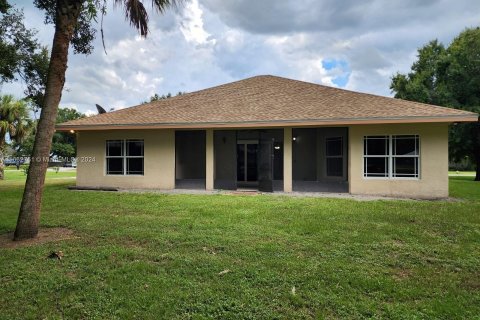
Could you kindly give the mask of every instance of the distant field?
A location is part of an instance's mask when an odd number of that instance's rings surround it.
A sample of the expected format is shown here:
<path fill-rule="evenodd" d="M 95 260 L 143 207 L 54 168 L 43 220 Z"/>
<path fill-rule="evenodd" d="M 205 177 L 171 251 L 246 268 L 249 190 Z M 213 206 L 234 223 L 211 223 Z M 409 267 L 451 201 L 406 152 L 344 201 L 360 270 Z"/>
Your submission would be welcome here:
<path fill-rule="evenodd" d="M 476 172 L 474 171 L 449 171 L 449 176 L 473 176 L 473 178 L 476 174 Z"/>
<path fill-rule="evenodd" d="M 56 172 L 52 167 L 47 170 L 47 180 L 64 179 L 70 179 L 73 183 L 76 176 L 76 170 L 71 168 L 60 168 L 60 172 Z M 14 167 L 10 166 L 6 167 L 5 174 L 5 181 L 13 182 L 14 181 L 23 184 L 26 179 L 26 175 L 23 169 L 18 170 Z M 0 180 L 0 187 L 2 182 Z"/>

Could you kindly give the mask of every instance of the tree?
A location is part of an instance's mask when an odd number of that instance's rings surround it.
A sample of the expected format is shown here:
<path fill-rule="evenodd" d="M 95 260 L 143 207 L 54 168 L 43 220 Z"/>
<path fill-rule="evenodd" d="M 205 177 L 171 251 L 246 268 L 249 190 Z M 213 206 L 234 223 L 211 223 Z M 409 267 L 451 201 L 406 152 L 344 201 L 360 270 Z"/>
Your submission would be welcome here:
<path fill-rule="evenodd" d="M 47 47 L 41 47 L 40 51 L 29 58 L 26 62 L 22 73 L 21 71 L 20 76 L 26 85 L 24 92 L 25 95 L 33 105 L 33 112 L 38 112 L 42 106 L 43 102 L 43 97 L 45 89 L 49 64 L 49 53 Z"/>
<path fill-rule="evenodd" d="M 480 109 L 480 28 L 467 29 L 458 35 L 447 48 L 436 40 L 430 42 L 418 50 L 418 60 L 411 66 L 411 71 L 408 75 L 400 74 L 393 75 L 391 88 L 397 98 L 451 107 L 479 113 Z M 480 122 L 474 123 L 457 124 L 449 129 L 449 153 L 452 160 L 458 161 L 466 157 L 476 160 L 476 181 L 480 181 Z"/>
<path fill-rule="evenodd" d="M 74 133 L 66 132 L 55 132 L 52 141 L 52 146 L 50 152 L 50 156 L 56 156 L 64 158 L 76 157 L 76 136 Z M 20 141 L 14 141 L 11 145 L 17 157 L 30 157 L 33 151 L 34 140 L 35 138 L 37 121 L 34 120 L 26 132 L 24 138 Z M 85 115 L 72 108 L 59 108 L 56 123 L 60 123 L 85 117 Z"/>
<path fill-rule="evenodd" d="M 157 93 L 150 97 L 149 101 L 145 101 L 141 103 L 143 104 L 166 99 L 173 97 L 173 95 L 169 92 L 165 95 L 161 95 L 161 96 Z M 179 91 L 176 95 L 176 96 L 180 96 L 185 94 L 187 92 L 183 92 Z"/>
<path fill-rule="evenodd" d="M 53 136 L 52 146 L 51 150 L 51 154 L 59 157 L 66 158 L 71 158 L 76 156 L 76 136 L 74 133 L 66 132 L 55 132 Z M 85 115 L 72 108 L 59 108 L 56 123 L 60 123 L 85 117 Z"/>
<path fill-rule="evenodd" d="M 27 87 L 24 93 L 29 97 L 33 98 L 45 87 L 45 77 L 48 66 L 48 52 L 46 48 L 40 46 L 36 38 L 36 30 L 26 28 L 24 24 L 24 18 L 23 11 L 17 9 L 9 5 L 5 0 L 1 0 L 0 7 L 0 83 L 16 81 L 20 79 L 24 80 Z"/>
<path fill-rule="evenodd" d="M 15 100 L 12 95 L 5 95 L 0 97 L 0 180 L 4 180 L 4 154 L 6 146 L 6 137 L 9 136 L 10 140 L 19 142 L 23 139 L 29 127 L 30 123 L 27 106 L 25 102 L 21 100 Z"/>
<path fill-rule="evenodd" d="M 14 240 L 18 240 L 36 237 L 39 223 L 41 202 L 46 170 L 48 165 L 48 157 L 51 146 L 59 104 L 65 81 L 65 75 L 67 67 L 69 46 L 73 45 L 74 51 L 89 53 L 93 48 L 91 44 L 94 37 L 94 30 L 90 24 L 91 20 L 96 18 L 98 13 L 104 14 L 106 1 L 94 0 L 34 0 L 35 6 L 46 11 L 46 21 L 55 24 L 55 30 L 51 52 L 50 62 L 47 75 L 47 80 L 41 113 L 37 128 L 33 150 L 32 160 L 30 164 L 14 237 Z M 125 17 L 134 28 L 138 30 L 141 36 L 146 37 L 148 33 L 149 16 L 141 0 L 114 0 L 114 4 L 124 8 Z M 152 0 L 152 5 L 159 13 L 163 13 L 167 8 L 175 4 L 177 0 Z"/>

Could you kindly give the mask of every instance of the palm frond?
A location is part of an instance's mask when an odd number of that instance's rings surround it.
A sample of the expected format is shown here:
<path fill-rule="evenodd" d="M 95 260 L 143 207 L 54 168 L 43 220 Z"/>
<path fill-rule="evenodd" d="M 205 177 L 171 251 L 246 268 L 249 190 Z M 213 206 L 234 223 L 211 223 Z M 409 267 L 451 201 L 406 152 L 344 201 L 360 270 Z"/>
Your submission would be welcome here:
<path fill-rule="evenodd" d="M 162 14 L 165 13 L 166 9 L 170 7 L 177 7 L 180 1 L 176 0 L 152 0 L 152 7 L 157 11 Z"/>
<path fill-rule="evenodd" d="M 149 16 L 142 1 L 140 0 L 114 0 L 114 4 L 118 6 L 123 6 L 125 13 L 125 19 L 129 21 L 130 25 L 137 29 L 142 37 L 146 37 L 149 31 L 148 26 Z M 152 0 L 152 8 L 160 13 L 164 13 L 168 7 L 176 6 L 179 0 Z"/>
<path fill-rule="evenodd" d="M 23 100 L 15 100 L 13 96 L 10 95 L 0 96 L 0 143 L 4 143 L 5 137 L 8 134 L 12 140 L 21 141 L 24 137 L 28 128 L 30 121 L 28 111 L 27 103 Z"/>
<path fill-rule="evenodd" d="M 148 14 L 143 4 L 140 0 L 127 0 L 119 1 L 121 0 L 116 0 L 115 3 L 122 3 L 125 11 L 125 19 L 131 23 L 129 24 L 139 31 L 142 37 L 146 37 L 148 33 L 148 23 L 149 19 Z"/>
<path fill-rule="evenodd" d="M 3 136 L 5 136 L 8 131 L 9 126 L 8 122 L 4 120 L 0 120 L 0 137 Z"/>

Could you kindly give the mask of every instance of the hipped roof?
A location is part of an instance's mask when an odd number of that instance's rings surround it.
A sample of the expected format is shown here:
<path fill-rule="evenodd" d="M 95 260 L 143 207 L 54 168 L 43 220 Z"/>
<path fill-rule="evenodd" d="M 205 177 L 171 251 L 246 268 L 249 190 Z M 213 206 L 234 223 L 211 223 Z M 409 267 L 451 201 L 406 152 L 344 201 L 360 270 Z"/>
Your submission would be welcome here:
<path fill-rule="evenodd" d="M 172 128 L 261 127 L 339 125 L 378 123 L 445 122 L 477 121 L 478 114 L 461 110 L 357 92 L 273 76 L 257 76 L 238 81 L 170 98 L 68 122 L 57 125 L 57 130 L 98 130 L 121 129 Z"/>

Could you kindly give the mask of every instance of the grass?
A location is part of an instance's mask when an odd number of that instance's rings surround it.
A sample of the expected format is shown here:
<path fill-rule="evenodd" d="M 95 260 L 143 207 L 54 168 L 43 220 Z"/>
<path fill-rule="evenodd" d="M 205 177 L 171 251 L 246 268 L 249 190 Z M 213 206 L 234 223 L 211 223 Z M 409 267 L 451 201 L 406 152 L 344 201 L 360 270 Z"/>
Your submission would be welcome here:
<path fill-rule="evenodd" d="M 14 167 L 5 167 L 5 181 L 15 185 L 18 184 L 23 185 L 26 179 L 26 176 L 23 169 L 18 170 Z M 59 179 L 72 179 L 76 177 L 76 170 L 62 171 L 57 172 L 52 168 L 48 168 L 46 177 L 47 181 Z M 75 180 L 70 180 L 71 184 Z M 2 185 L 0 181 L 0 186 Z"/>
<path fill-rule="evenodd" d="M 451 194 L 463 201 L 358 201 L 338 199 L 224 195 L 173 195 L 68 191 L 65 187 L 74 181 L 67 179 L 51 179 L 64 173 L 52 173 L 47 180 L 41 224 L 45 227 L 63 226 L 74 230 L 78 238 L 17 249 L 0 249 L 0 319 L 66 318 L 129 319 L 298 319 L 387 318 L 398 319 L 431 318 L 455 319 L 474 318 L 480 316 L 480 185 L 467 177 L 451 177 Z M 13 230 L 21 198 L 22 184 L 7 171 L 7 180 L 0 183 L 0 234 Z M 61 260 L 46 259 L 51 250 L 62 250 L 66 256 Z"/>
<path fill-rule="evenodd" d="M 449 176 L 471 176 L 475 177 L 476 173 L 475 171 L 449 171 Z"/>

